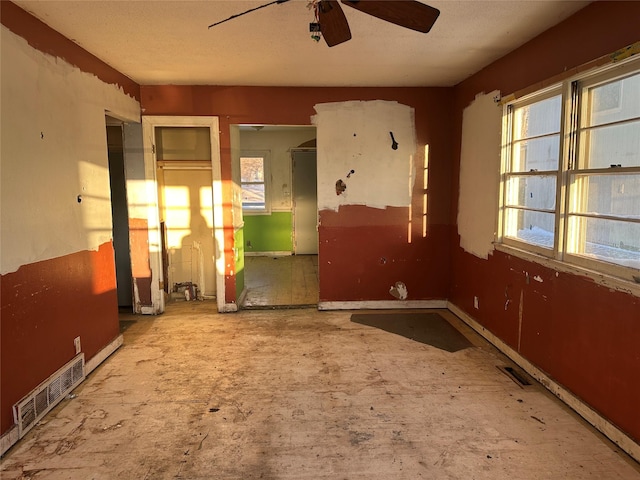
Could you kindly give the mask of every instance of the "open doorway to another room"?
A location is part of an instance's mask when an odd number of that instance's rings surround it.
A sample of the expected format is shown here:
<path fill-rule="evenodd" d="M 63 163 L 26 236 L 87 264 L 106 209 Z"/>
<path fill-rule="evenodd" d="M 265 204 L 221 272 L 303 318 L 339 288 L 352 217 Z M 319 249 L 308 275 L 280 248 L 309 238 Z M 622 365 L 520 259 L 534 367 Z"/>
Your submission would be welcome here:
<path fill-rule="evenodd" d="M 122 121 L 106 116 L 106 126 L 111 196 L 112 221 L 113 229 L 113 244 L 115 260 L 118 306 L 120 311 L 133 312 L 132 275 L 129 236 L 129 223 L 124 156 L 124 142 Z"/>
<path fill-rule="evenodd" d="M 242 309 L 281 308 L 318 305 L 318 255 L 316 155 L 316 128 L 308 126 L 240 125 L 239 130 L 239 151 L 237 161 L 238 182 L 242 191 L 243 210 L 244 290 L 240 303 Z"/>
<path fill-rule="evenodd" d="M 213 204 L 212 151 L 209 126 L 155 126 L 154 130 L 158 193 L 162 248 L 164 289 L 170 301 L 216 298 L 216 283 Z"/>

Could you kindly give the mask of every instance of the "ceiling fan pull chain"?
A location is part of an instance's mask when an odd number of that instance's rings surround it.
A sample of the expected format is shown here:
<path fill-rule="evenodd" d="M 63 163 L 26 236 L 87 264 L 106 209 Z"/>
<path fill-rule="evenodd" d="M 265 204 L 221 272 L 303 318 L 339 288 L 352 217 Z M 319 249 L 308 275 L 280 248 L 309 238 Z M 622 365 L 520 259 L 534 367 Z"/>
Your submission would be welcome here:
<path fill-rule="evenodd" d="M 322 36 L 321 31 L 321 27 L 319 22 L 318 5 L 318 0 L 308 0 L 307 4 L 307 8 L 313 11 L 314 19 L 309 25 L 309 30 L 311 34 L 311 39 L 317 42 L 319 42 Z"/>
<path fill-rule="evenodd" d="M 275 4 L 279 4 L 284 3 L 290 0 L 275 0 L 265 4 L 261 5 L 257 7 L 250 9 L 238 14 L 233 15 L 225 20 L 219 21 L 208 26 L 209 29 L 217 25 L 224 23 L 228 21 L 252 12 L 266 7 Z"/>

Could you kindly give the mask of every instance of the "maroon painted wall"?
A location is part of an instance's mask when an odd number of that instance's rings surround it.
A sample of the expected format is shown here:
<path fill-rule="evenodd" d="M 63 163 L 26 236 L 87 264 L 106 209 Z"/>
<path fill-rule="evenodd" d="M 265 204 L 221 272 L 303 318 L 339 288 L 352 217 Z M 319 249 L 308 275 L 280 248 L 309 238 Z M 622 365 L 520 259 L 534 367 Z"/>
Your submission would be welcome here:
<path fill-rule="evenodd" d="M 0 369 L 1 380 L 0 419 L 2 434 L 13 425 L 12 406 L 23 397 L 75 356 L 74 338 L 80 336 L 85 359 L 89 360 L 119 334 L 118 312 L 113 247 L 110 242 L 101 246 L 98 251 L 84 251 L 53 259 L 22 266 L 15 272 L 4 275 L 0 278 L 1 318 L 1 336 Z"/>
<path fill-rule="evenodd" d="M 486 261 L 464 252 L 460 247 L 459 237 L 455 234 L 452 238 L 452 279 L 449 299 L 534 364 L 585 401 L 628 434 L 636 441 L 640 441 L 640 382 L 640 299 L 630 294 L 615 292 L 580 275 L 563 273 L 496 251 Z M 640 2 L 596 2 L 473 76 L 456 87 L 455 158 L 459 159 L 463 108 L 469 105 L 477 93 L 498 90 L 504 95 L 549 84 L 550 80 L 567 76 L 585 64 L 602 63 L 615 51 L 640 40 Z M 457 212 L 459 160 L 453 173 L 452 216 Z M 476 310 L 473 305 L 473 296 L 480 297 L 480 309 Z M 521 332 L 519 337 L 519 309 L 522 308 Z M 532 280 L 537 274 L 543 279 L 542 283 Z"/>
<path fill-rule="evenodd" d="M 446 299 L 449 282 L 450 197 L 452 157 L 452 88 L 349 88 L 178 86 L 141 86 L 141 103 L 146 115 L 210 115 L 219 117 L 224 203 L 231 202 L 231 162 L 229 126 L 233 124 L 251 124 L 310 125 L 315 105 L 321 103 L 358 100 L 382 100 L 395 101 L 414 108 L 417 140 L 416 175 L 412 206 L 412 242 L 408 241 L 409 208 L 376 209 L 359 206 L 349 206 L 336 212 L 320 211 L 320 301 L 393 300 L 388 289 L 398 281 L 405 282 L 409 292 L 408 300 Z M 424 144 L 429 144 L 429 206 L 427 236 L 422 238 L 422 211 Z M 231 266 L 226 273 L 226 302 L 235 302 L 237 294 Z M 230 228 L 225 237 L 226 258 L 233 258 L 233 232 Z M 231 211 L 226 211 L 224 225 L 231 225 Z"/>

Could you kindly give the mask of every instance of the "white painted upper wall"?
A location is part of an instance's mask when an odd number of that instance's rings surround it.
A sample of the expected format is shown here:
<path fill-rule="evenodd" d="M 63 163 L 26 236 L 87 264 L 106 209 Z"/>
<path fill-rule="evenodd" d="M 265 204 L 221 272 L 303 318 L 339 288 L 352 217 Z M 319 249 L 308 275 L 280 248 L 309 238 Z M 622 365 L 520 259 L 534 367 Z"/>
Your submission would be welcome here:
<path fill-rule="evenodd" d="M 24 39 L 1 27 L 1 179 L 0 270 L 2 274 L 16 271 L 20 266 L 86 250 L 94 250 L 112 239 L 112 229 L 105 118 L 105 110 L 122 118 L 140 121 L 140 106 L 138 101 L 127 95 L 117 86 L 104 83 L 93 75 L 85 73 L 63 61 L 34 49 Z"/>
<path fill-rule="evenodd" d="M 495 91 L 488 94 L 479 94 L 471 104 L 463 112 L 458 213 L 457 221 L 461 247 L 467 252 L 484 259 L 492 252 L 498 213 L 498 191 L 499 185 L 502 108 L 493 99 L 500 94 Z"/>
<path fill-rule="evenodd" d="M 312 121 L 317 127 L 318 198 L 318 210 L 329 209 L 338 210 L 341 205 L 364 205 L 376 208 L 385 208 L 389 206 L 402 207 L 410 206 L 414 174 L 413 158 L 416 150 L 416 134 L 413 108 L 396 102 L 375 100 L 377 101 L 355 101 L 320 104 L 315 106 L 316 114 Z M 340 179 L 347 185 L 343 194 L 336 195 L 336 183 Z M 398 148 L 393 150 L 390 131 L 398 144 Z"/>

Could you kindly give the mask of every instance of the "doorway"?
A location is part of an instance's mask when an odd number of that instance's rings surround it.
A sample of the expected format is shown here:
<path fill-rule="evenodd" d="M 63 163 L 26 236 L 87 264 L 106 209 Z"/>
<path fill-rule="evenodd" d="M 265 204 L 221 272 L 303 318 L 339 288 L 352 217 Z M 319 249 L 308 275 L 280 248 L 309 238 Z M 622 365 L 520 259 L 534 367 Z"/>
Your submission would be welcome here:
<path fill-rule="evenodd" d="M 157 313 L 164 311 L 165 299 L 175 296 L 175 300 L 215 298 L 219 312 L 237 311 L 235 302 L 226 303 L 225 292 L 225 263 L 223 208 L 218 117 L 142 116 L 144 151 L 145 178 L 153 178 L 156 188 L 157 195 L 147 207 L 149 230 L 149 243 L 155 247 L 150 252 L 149 262 L 153 279 L 152 290 Z M 189 295 L 184 294 L 189 288 Z"/>
<path fill-rule="evenodd" d="M 158 178 L 161 222 L 163 226 L 163 257 L 166 261 L 165 270 L 167 277 L 166 286 L 171 298 L 183 300 L 186 296 L 194 295 L 197 299 L 214 298 L 216 294 L 216 283 L 214 257 L 213 219 L 212 202 L 212 177 L 210 168 L 192 169 L 180 167 L 171 168 L 166 166 L 159 169 Z"/>
<path fill-rule="evenodd" d="M 261 212 L 243 203 L 244 291 L 240 304 L 241 308 L 278 308 L 318 305 L 318 259 L 316 153 L 316 128 L 311 126 L 240 125 L 237 146 L 238 158 L 234 158 L 238 174 L 237 181 L 243 188 L 241 157 L 247 152 L 269 152 L 265 157 L 265 205 Z M 250 199 L 251 191 L 246 191 L 246 198 Z"/>
<path fill-rule="evenodd" d="M 131 259 L 129 241 L 129 220 L 125 173 L 123 128 L 121 122 L 107 116 L 106 121 L 109 173 L 110 181 L 113 234 L 113 244 L 115 259 L 116 281 L 118 304 L 119 309 L 133 312 L 132 278 Z"/>

